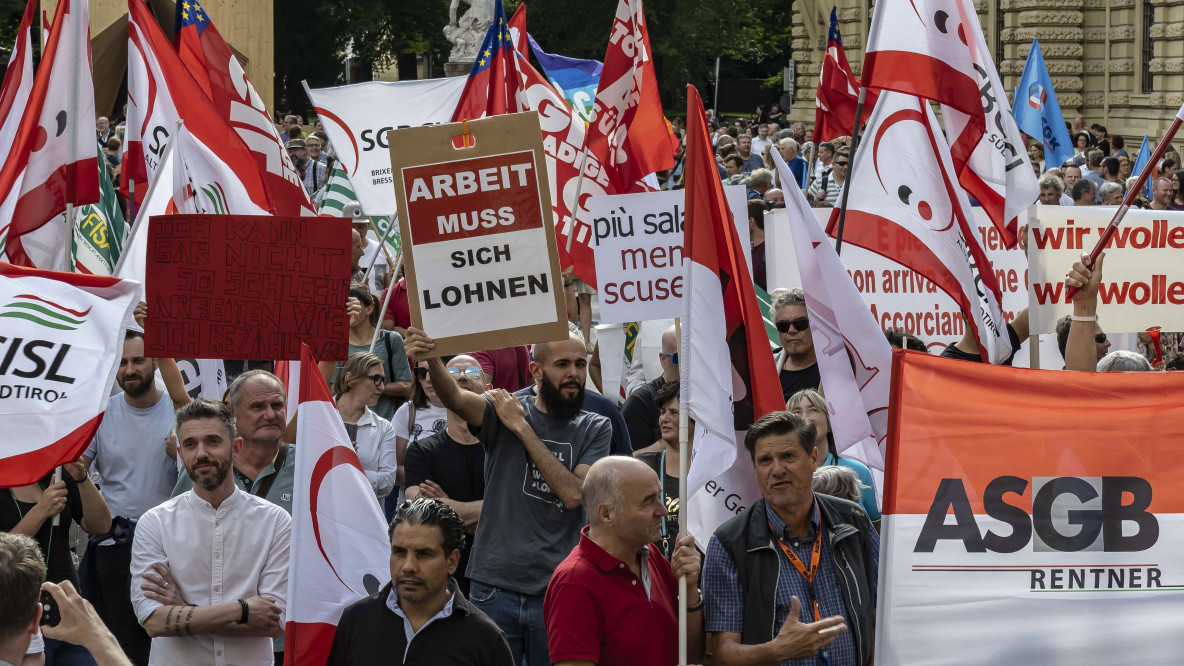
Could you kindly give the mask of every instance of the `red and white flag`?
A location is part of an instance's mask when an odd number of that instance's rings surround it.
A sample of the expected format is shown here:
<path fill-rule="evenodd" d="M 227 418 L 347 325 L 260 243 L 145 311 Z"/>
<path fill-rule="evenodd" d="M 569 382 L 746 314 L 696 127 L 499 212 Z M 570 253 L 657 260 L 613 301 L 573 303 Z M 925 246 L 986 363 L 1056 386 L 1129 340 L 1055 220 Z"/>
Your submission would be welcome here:
<path fill-rule="evenodd" d="M 173 200 L 174 186 L 174 155 L 173 146 L 171 142 L 164 147 L 157 176 L 144 194 L 143 202 L 138 210 L 114 272 L 116 276 L 138 281 L 137 292 L 140 298 L 144 297 L 143 284 L 146 278 L 147 263 L 148 227 L 152 216 L 174 214 L 179 212 Z"/>
<path fill-rule="evenodd" d="M 346 606 L 375 592 L 390 581 L 390 547 L 383 513 L 355 452 L 325 382 L 309 347 L 303 344 L 300 364 L 314 371 L 301 373 L 297 440 L 295 448 L 295 477 L 292 507 L 292 546 L 289 568 L 284 654 L 285 666 L 320 666 L 325 664 L 338 622 Z"/>
<path fill-rule="evenodd" d="M 22 112 L 28 105 L 34 78 L 31 27 L 37 14 L 38 0 L 28 0 L 25 12 L 19 25 L 13 50 L 0 89 L 0 154 L 5 155 L 11 154 Z"/>
<path fill-rule="evenodd" d="M 863 84 L 870 87 L 915 95 L 941 104 L 946 128 L 945 134 L 957 178 L 962 187 L 980 203 L 1002 235 L 1008 247 L 1015 247 L 1018 239 L 1018 216 L 1036 200 L 1039 190 L 1026 153 L 1025 142 L 1008 109 L 1007 97 L 984 39 L 972 0 L 885 0 L 876 4 L 864 63 Z"/>
<path fill-rule="evenodd" d="M 815 142 L 829 141 L 841 136 L 852 136 L 861 84 L 853 72 L 846 57 L 837 17 L 837 8 L 832 7 L 827 45 L 816 94 L 816 117 L 813 138 Z M 870 115 L 877 97 L 876 91 L 868 90 L 865 94 L 865 101 L 859 121 L 860 126 Z"/>
<path fill-rule="evenodd" d="M 616 192 L 625 193 L 644 190 L 635 189 L 635 183 L 652 173 L 673 168 L 679 145 L 664 117 L 650 47 L 642 0 L 619 0 L 611 30 L 586 141 L 589 153 L 595 155 L 606 170 Z"/>
<path fill-rule="evenodd" d="M 887 432 L 891 366 L 891 348 L 836 252 L 797 184 L 787 189 L 785 197 L 789 223 L 816 353 L 837 454 L 859 460 L 882 474 L 885 468 L 884 451 Z M 782 157 L 773 150 L 773 159 L 784 183 L 795 182 Z"/>
<path fill-rule="evenodd" d="M 231 50 L 198 0 L 176 2 L 174 41 L 181 61 L 252 154 L 276 213 L 282 215 L 316 215 L 307 194 L 266 107 Z"/>
<path fill-rule="evenodd" d="M 300 361 L 279 360 L 274 362 L 274 373 L 283 384 L 287 398 L 287 403 L 290 407 L 288 415 L 289 423 L 297 418 L 300 401 L 301 371 L 301 365 Z"/>
<path fill-rule="evenodd" d="M 135 180 L 137 199 L 145 189 L 140 184 L 150 185 L 158 173 L 165 146 L 169 143 L 178 119 L 183 120 L 187 131 L 205 146 L 216 147 L 218 158 L 236 178 L 258 208 L 265 211 L 274 210 L 254 155 L 194 79 L 165 36 L 145 3 L 139 0 L 129 0 L 129 32 L 128 115 L 125 137 L 127 148 L 121 172 L 121 191 L 126 195 L 128 182 Z"/>
<path fill-rule="evenodd" d="M 739 509 L 760 498 L 753 463 L 743 445 L 744 433 L 758 417 L 785 407 L 768 338 L 741 243 L 719 179 L 701 99 L 694 86 L 688 85 L 687 157 L 685 162 L 686 208 L 684 227 L 685 284 L 687 293 L 683 300 L 680 370 L 682 378 L 680 403 L 694 422 L 694 447 L 687 480 L 689 531 L 704 548 L 712 532 Z M 703 489 L 708 482 L 714 482 L 717 493 Z"/>
<path fill-rule="evenodd" d="M 1012 351 L 1006 325 L 1001 313 L 999 285 L 983 248 L 981 236 L 970 215 L 967 196 L 954 180 L 952 161 L 929 103 L 919 97 L 891 92 L 882 93 L 855 158 L 853 177 L 848 183 L 848 202 L 843 241 L 875 252 L 917 272 L 953 298 L 967 318 L 985 362 L 997 364 L 1009 359 Z M 834 209 L 827 232 L 834 236 L 840 211 Z"/>
<path fill-rule="evenodd" d="M 91 71 L 88 4 L 85 0 L 61 0 L 25 107 L 10 152 L 5 156 L 0 175 L 0 237 L 4 238 L 4 256 L 14 264 L 45 268 L 55 267 L 66 268 L 70 238 L 63 218 L 58 217 L 68 204 L 98 203 L 100 196 L 96 143 L 93 121 L 95 117 Z"/>
<path fill-rule="evenodd" d="M 257 205 L 238 176 L 211 147 L 205 145 L 182 124 L 178 128 L 170 142 L 173 153 L 173 199 L 178 213 L 209 214 L 265 215 L 269 212 Z"/>
<path fill-rule="evenodd" d="M 4 333 L 4 369 L 0 385 L 0 488 L 32 484 L 58 465 L 76 460 L 94 435 L 101 423 L 122 353 L 125 319 L 129 319 L 137 301 L 134 283 L 114 277 L 61 273 L 15 266 L 0 261 L 0 328 Z"/>

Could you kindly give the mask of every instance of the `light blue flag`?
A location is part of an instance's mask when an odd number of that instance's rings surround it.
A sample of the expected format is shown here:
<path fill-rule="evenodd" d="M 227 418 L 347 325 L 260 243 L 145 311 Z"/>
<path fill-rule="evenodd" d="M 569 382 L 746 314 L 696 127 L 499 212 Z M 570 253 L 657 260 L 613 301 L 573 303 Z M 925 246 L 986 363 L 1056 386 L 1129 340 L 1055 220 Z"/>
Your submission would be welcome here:
<path fill-rule="evenodd" d="M 1040 138 L 1044 146 L 1046 164 L 1049 168 L 1058 167 L 1074 156 L 1074 149 L 1054 90 L 1045 65 L 1039 43 L 1034 39 L 1031 46 L 1020 82 L 1016 89 L 1012 112 L 1018 126 L 1026 135 Z"/>
<path fill-rule="evenodd" d="M 1132 166 L 1131 176 L 1137 176 L 1141 174 L 1144 168 L 1149 167 L 1150 156 L 1151 152 L 1149 144 L 1149 137 L 1145 135 L 1138 153 Z M 1153 184 L 1153 180 L 1149 177 L 1145 186 L 1146 198 L 1152 199 Z"/>
<path fill-rule="evenodd" d="M 598 61 L 573 58 L 551 54 L 542 50 L 533 37 L 528 34 L 528 39 L 533 53 L 548 80 L 585 121 L 589 121 L 594 106 L 597 89 L 602 68 L 602 63 Z"/>

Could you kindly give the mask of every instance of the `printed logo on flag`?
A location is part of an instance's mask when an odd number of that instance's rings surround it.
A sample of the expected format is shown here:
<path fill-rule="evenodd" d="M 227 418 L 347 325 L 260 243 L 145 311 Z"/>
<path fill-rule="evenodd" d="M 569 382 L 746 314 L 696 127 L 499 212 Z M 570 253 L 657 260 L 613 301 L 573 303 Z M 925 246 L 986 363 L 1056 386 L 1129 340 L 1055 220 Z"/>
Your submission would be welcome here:
<path fill-rule="evenodd" d="M 1038 111 L 1042 111 L 1047 100 L 1047 93 L 1041 84 L 1037 83 L 1033 83 L 1029 88 L 1029 105 Z"/>
<path fill-rule="evenodd" d="M 65 307 L 57 303 L 28 294 L 20 294 L 12 301 L 0 308 L 0 318 L 14 318 L 23 319 L 47 328 L 71 331 L 75 330 L 84 323 L 86 315 L 90 312 L 90 308 L 80 312 Z"/>

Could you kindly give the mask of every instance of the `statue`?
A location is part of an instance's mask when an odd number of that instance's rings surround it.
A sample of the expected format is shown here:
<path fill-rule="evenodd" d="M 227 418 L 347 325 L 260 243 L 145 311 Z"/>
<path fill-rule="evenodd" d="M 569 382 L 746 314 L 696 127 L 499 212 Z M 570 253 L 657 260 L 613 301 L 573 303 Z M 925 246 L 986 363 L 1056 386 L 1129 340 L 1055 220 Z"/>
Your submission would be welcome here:
<path fill-rule="evenodd" d="M 454 45 L 449 58 L 450 62 L 472 63 L 475 59 L 486 34 L 493 20 L 493 0 L 451 0 L 449 11 L 449 25 L 444 28 L 444 33 L 448 41 Z M 458 20 L 458 9 L 462 1 L 470 7 Z"/>

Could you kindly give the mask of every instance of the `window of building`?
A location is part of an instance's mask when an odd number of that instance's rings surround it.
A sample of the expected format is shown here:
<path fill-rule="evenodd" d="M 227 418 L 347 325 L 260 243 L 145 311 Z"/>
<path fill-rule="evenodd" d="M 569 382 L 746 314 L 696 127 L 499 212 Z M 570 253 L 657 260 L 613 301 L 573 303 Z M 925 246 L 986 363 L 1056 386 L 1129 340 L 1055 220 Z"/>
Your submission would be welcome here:
<path fill-rule="evenodd" d="M 1142 43 L 1141 48 L 1141 92 L 1145 94 L 1153 92 L 1153 76 L 1150 70 L 1150 65 L 1154 55 L 1154 41 L 1151 35 L 1151 28 L 1154 23 L 1154 6 L 1151 0 L 1143 0 L 1142 5 L 1141 28 Z"/>

